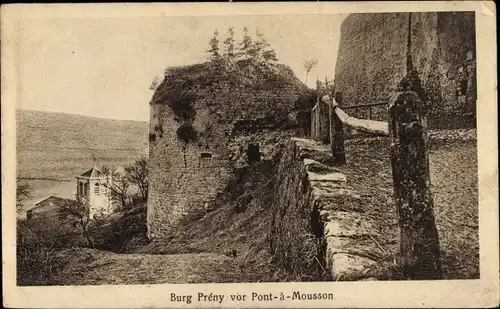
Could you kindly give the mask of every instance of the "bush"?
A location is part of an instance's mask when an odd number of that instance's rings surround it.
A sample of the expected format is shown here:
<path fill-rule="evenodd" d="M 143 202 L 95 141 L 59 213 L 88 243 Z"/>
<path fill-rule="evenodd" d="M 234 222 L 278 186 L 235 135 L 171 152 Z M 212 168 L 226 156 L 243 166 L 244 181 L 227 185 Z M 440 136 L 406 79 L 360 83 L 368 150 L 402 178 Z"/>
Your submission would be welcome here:
<path fill-rule="evenodd" d="M 135 206 L 118 216 L 119 217 L 110 218 L 109 221 L 93 231 L 93 237 L 95 240 L 95 248 L 120 253 L 126 252 L 129 244 L 133 240 L 136 244 L 139 242 L 146 242 L 146 235 L 147 231 L 146 222 L 146 204 L 140 204 L 142 205 Z"/>
<path fill-rule="evenodd" d="M 175 118 L 178 121 L 188 121 L 186 122 L 194 121 L 196 114 L 196 112 L 190 101 L 174 101 L 176 102 L 171 102 L 169 105 L 173 112 L 174 112 Z"/>
<path fill-rule="evenodd" d="M 197 140 L 197 133 L 191 124 L 182 124 L 176 131 L 178 138 L 182 141 L 186 143 Z"/>
<path fill-rule="evenodd" d="M 18 221 L 17 226 L 17 243 L 16 248 L 17 270 L 17 285 L 23 286 L 34 285 L 43 285 L 50 281 L 50 277 L 57 273 L 63 265 L 59 264 L 55 256 L 58 250 L 67 243 L 67 237 L 61 237 L 59 230 L 47 229 L 43 232 L 38 231 L 36 225 L 30 226 L 24 222 Z"/>

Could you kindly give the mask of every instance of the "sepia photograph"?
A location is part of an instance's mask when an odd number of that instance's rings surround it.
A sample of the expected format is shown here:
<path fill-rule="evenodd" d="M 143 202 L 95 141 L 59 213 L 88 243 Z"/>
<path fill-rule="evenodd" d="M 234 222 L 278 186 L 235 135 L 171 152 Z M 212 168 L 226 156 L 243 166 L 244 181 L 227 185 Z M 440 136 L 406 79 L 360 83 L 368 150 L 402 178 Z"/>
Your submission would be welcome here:
<path fill-rule="evenodd" d="M 8 204 L 3 197 L 2 210 L 11 212 L 15 253 L 12 282 L 17 288 L 166 285 L 162 306 L 236 306 L 237 302 L 261 306 L 280 305 L 279 300 L 311 306 L 318 300 L 335 307 L 336 291 L 328 282 L 387 283 L 494 280 L 487 286 L 498 284 L 498 269 L 485 268 L 480 231 L 480 193 L 498 191 L 494 180 L 480 182 L 479 123 L 478 105 L 495 112 L 495 98 L 481 96 L 478 63 L 494 60 L 485 58 L 478 52 L 478 10 L 472 9 L 379 12 L 336 10 L 289 14 L 173 14 L 106 16 L 16 16 L 7 43 L 2 30 L 2 51 L 8 46 L 12 62 L 7 63 L 2 52 L 2 129 L 8 120 L 14 130 L 10 142 L 2 138 L 2 158 L 11 144 L 15 162 L 10 175 L 16 194 Z M 213 292 L 195 284 L 214 283 L 289 284 L 321 283 L 325 288 L 280 290 L 262 289 L 234 295 Z M 4 98 L 5 68 L 15 72 L 7 84 L 12 95 L 8 101 Z M 498 214 L 498 198 L 490 200 L 488 214 Z M 489 244 L 498 259 L 498 234 Z M 10 120 L 4 113 L 7 103 L 13 112 Z M 496 163 L 490 159 L 491 171 L 497 173 Z M 189 294 L 185 284 L 198 287 Z M 491 188 L 481 191 L 480 183 Z"/>

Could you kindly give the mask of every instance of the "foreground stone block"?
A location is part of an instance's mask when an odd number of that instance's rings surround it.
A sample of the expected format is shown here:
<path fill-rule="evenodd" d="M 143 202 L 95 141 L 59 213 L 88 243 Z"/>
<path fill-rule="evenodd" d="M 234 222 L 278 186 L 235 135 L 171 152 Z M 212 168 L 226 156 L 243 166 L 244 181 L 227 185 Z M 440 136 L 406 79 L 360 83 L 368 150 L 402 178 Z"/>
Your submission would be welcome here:
<path fill-rule="evenodd" d="M 332 276 L 335 281 L 345 281 L 358 280 L 364 278 L 370 270 L 377 262 L 371 259 L 364 257 L 354 255 L 347 253 L 333 253 L 329 258 L 331 266 L 332 272 Z"/>

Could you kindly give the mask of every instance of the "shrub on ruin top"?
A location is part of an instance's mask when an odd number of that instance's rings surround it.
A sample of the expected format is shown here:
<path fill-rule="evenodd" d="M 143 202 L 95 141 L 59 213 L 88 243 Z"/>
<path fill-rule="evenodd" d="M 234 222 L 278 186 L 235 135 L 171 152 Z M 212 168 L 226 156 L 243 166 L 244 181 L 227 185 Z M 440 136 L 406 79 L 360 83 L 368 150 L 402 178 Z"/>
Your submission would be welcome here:
<path fill-rule="evenodd" d="M 191 124 L 187 124 L 185 123 L 178 127 L 177 131 L 176 132 L 177 135 L 180 140 L 186 143 L 193 142 L 197 140 L 197 133 L 196 131 Z"/>

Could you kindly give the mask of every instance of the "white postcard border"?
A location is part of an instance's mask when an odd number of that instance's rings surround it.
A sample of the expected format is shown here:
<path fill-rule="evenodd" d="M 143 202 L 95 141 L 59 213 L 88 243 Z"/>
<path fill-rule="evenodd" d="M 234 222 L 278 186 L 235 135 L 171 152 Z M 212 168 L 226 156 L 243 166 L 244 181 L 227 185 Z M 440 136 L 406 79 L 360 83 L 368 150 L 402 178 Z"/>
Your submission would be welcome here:
<path fill-rule="evenodd" d="M 118 4 L 5 5 L 1 7 L 2 95 L 2 169 L 3 293 L 4 307 L 57 308 L 144 308 L 190 307 L 219 308 L 246 307 L 264 308 L 275 307 L 289 308 L 346 307 L 489 307 L 499 305 L 499 271 L 497 134 L 496 17 L 494 4 L 490 2 L 437 2 L 428 2 L 276 3 L 224 3 Z M 25 18 L 70 17 L 135 17 L 193 15 L 234 15 L 317 14 L 392 12 L 403 12 L 407 11 L 476 11 L 477 81 L 478 102 L 477 107 L 479 193 L 480 280 L 421 281 L 417 282 L 353 282 L 222 284 L 89 286 L 41 287 L 15 287 L 15 209 L 7 205 L 14 205 L 15 177 L 15 108 L 17 79 L 16 64 L 20 60 L 16 58 L 16 21 Z M 201 303 L 194 301 L 190 304 L 170 302 L 170 293 L 184 295 L 201 293 L 225 294 L 227 300 L 230 294 L 273 293 L 291 295 L 295 291 L 302 293 L 332 292 L 335 296 L 334 300 L 299 301 L 292 300 L 264 302 L 248 301 L 239 303 L 228 301 L 222 303 L 210 302 Z"/>

